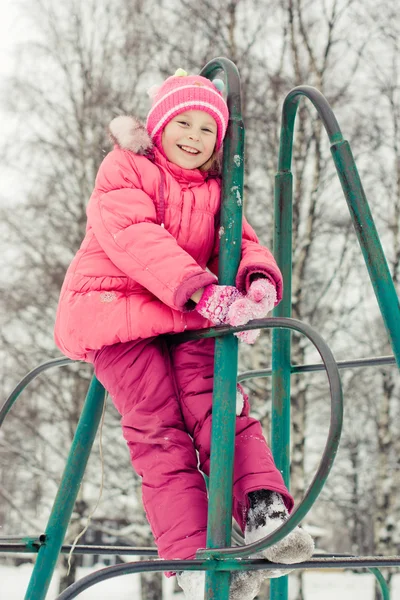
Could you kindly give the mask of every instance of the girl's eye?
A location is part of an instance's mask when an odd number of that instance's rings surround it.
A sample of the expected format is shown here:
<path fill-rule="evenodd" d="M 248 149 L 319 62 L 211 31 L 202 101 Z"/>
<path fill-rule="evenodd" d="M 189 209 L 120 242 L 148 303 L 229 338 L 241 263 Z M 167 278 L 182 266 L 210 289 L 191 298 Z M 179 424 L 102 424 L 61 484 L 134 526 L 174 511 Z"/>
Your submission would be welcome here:
<path fill-rule="evenodd" d="M 178 121 L 179 124 L 187 126 L 188 124 L 188 122 L 182 121 Z"/>
<path fill-rule="evenodd" d="M 210 133 L 212 133 L 212 131 L 211 130 L 207 128 L 203 128 L 203 131 Z"/>

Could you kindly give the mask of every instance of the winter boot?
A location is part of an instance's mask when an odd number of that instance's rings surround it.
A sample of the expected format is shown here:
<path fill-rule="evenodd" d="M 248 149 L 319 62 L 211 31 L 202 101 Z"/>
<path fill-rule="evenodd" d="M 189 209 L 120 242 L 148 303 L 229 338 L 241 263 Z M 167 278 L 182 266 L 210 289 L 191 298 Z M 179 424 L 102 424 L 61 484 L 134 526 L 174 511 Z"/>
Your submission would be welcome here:
<path fill-rule="evenodd" d="M 260 589 L 262 581 L 267 576 L 260 571 L 237 571 L 232 574 L 231 581 L 229 600 L 253 600 L 257 595 Z"/>
<path fill-rule="evenodd" d="M 187 600 L 204 600 L 205 580 L 205 571 L 181 571 L 176 574 L 178 583 L 184 592 L 185 598 Z"/>
<path fill-rule="evenodd" d="M 278 493 L 267 490 L 260 490 L 249 493 L 250 507 L 247 516 L 245 534 L 245 543 L 248 544 L 256 542 L 270 534 L 279 527 L 288 519 L 289 515 L 284 503 L 282 496 Z M 283 539 L 274 545 L 260 552 L 260 554 L 272 562 L 278 563 L 289 564 L 303 562 L 307 560 L 312 556 L 314 549 L 314 542 L 309 534 L 299 527 L 296 527 L 292 532 Z M 288 573 L 290 571 L 276 570 L 277 575 L 264 575 L 267 577 L 278 577 Z"/>
<path fill-rule="evenodd" d="M 260 588 L 261 583 L 265 576 L 258 571 L 240 571 L 232 574 L 229 598 L 229 600 L 253 600 L 256 596 Z M 179 586 L 183 589 L 186 600 L 204 600 L 205 580 L 205 572 L 197 571 L 185 571 L 176 573 Z"/>

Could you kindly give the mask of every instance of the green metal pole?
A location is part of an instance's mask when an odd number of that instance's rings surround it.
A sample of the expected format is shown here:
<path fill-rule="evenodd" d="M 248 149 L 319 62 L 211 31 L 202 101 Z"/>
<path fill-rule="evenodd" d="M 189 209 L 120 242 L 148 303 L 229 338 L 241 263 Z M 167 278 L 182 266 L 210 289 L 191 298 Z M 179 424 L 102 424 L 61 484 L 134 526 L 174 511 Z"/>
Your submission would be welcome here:
<path fill-rule="evenodd" d="M 95 377 L 93 376 L 72 444 L 67 462 L 46 529 L 44 543 L 40 548 L 38 554 L 26 594 L 25 600 L 43 600 L 46 596 L 70 519 L 75 502 L 99 424 L 104 406 L 105 390 Z"/>
<path fill-rule="evenodd" d="M 213 400 L 208 520 L 207 533 L 207 549 L 230 546 L 232 517 L 232 490 L 234 457 L 236 386 L 238 357 L 237 359 L 238 339 L 232 335 L 216 339 L 215 345 L 214 385 Z M 236 66 L 226 59 L 214 59 L 203 69 L 202 74 L 210 78 L 219 70 L 224 69 L 227 83 L 227 100 L 230 117 L 224 145 L 222 188 L 219 269 L 219 283 L 223 285 L 234 285 L 240 259 L 242 228 L 244 128 L 241 113 L 240 80 Z M 206 574 L 206 600 L 229 600 L 230 573 L 213 571 Z"/>
<path fill-rule="evenodd" d="M 288 488 L 290 483 L 290 390 L 291 360 L 290 356 L 291 344 L 291 330 L 274 328 L 272 334 L 272 407 L 271 430 L 271 448 L 277 467 L 280 471 Z M 275 257 L 283 275 L 284 285 L 284 294 L 281 302 L 274 311 L 274 317 L 291 317 L 291 284 L 292 262 L 292 175 L 289 171 L 276 174 L 275 185 L 275 224 L 273 249 Z M 279 578 L 271 580 L 270 593 L 271 600 L 288 600 L 288 577 L 284 576 Z"/>
<path fill-rule="evenodd" d="M 300 86 L 291 90 L 285 99 L 283 107 L 278 168 L 275 196 L 275 227 L 274 252 L 279 266 L 283 273 L 285 288 L 283 300 L 274 312 L 274 316 L 290 316 L 291 296 L 292 193 L 291 168 L 295 118 L 300 97 L 304 95 L 314 104 L 329 136 L 332 154 L 373 286 L 398 366 L 400 367 L 400 308 L 399 301 L 362 186 L 349 144 L 343 140 L 339 125 L 332 110 L 323 95 L 317 90 L 309 86 Z M 273 353 L 272 364 L 273 368 L 272 383 L 273 396 L 272 411 L 272 450 L 277 464 L 288 485 L 290 424 L 288 423 L 290 407 L 290 333 L 275 330 L 272 337 Z M 280 578 L 271 582 L 271 600 L 287 600 L 287 584 Z"/>

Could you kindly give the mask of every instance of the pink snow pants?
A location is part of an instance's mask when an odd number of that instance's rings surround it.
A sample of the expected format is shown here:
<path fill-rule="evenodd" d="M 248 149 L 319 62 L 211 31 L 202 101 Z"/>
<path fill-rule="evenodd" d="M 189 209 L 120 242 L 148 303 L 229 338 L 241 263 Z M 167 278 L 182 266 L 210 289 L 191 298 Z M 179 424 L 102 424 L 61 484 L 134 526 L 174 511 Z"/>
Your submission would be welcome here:
<path fill-rule="evenodd" d="M 199 470 L 209 476 L 214 355 L 214 339 L 203 339 L 168 347 L 164 338 L 149 338 L 104 347 L 94 353 L 92 359 L 97 377 L 107 390 L 122 418 L 123 433 L 129 447 L 133 467 L 142 479 L 142 494 L 145 511 L 153 533 L 160 557 L 164 559 L 194 559 L 197 549 L 206 547 L 207 509 L 207 493 L 204 479 Z M 248 506 L 247 493 L 259 489 L 268 489 L 281 493 L 289 510 L 293 507 L 293 501 L 274 462 L 258 421 L 249 417 L 249 404 L 246 396 L 242 414 L 236 418 L 236 428 L 233 491 L 233 515 L 243 531 Z"/>

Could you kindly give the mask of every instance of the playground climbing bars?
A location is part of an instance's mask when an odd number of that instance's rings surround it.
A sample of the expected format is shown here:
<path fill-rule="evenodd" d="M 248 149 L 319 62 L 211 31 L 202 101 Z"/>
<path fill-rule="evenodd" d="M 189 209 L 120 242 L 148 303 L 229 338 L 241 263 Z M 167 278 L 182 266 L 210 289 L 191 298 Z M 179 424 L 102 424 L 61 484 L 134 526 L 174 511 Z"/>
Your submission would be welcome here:
<path fill-rule="evenodd" d="M 173 338 L 185 340 L 206 337 L 216 337 L 211 466 L 210 471 L 207 549 L 199 550 L 194 561 L 144 561 L 112 566 L 87 576 L 73 584 L 59 596 L 58 600 L 68 600 L 76 597 L 85 589 L 108 578 L 135 572 L 193 569 L 206 571 L 205 600 L 229 600 L 230 571 L 265 568 L 266 560 L 250 558 L 254 553 L 275 543 L 287 535 L 305 516 L 319 495 L 331 468 L 338 448 L 343 418 L 342 395 L 339 368 L 381 364 L 400 363 L 400 308 L 398 299 L 348 142 L 343 140 L 338 123 L 325 98 L 315 88 L 300 86 L 292 90 L 284 100 L 278 170 L 276 177 L 275 205 L 274 253 L 283 274 L 285 285 L 283 300 L 275 310 L 273 318 L 257 320 L 243 327 L 221 327 L 182 334 Z M 333 158 L 393 350 L 394 356 L 343 362 L 338 365 L 325 341 L 310 326 L 291 319 L 292 201 L 292 183 L 291 164 L 295 118 L 299 99 L 304 96 L 309 99 L 318 111 L 330 139 Z M 272 369 L 242 374 L 242 380 L 254 376 L 272 375 L 272 450 L 278 467 L 289 486 L 290 402 L 290 375 L 295 372 L 326 369 L 332 401 L 329 433 L 320 463 L 305 496 L 285 524 L 266 538 L 248 546 L 242 545 L 231 547 L 232 505 L 232 487 L 237 369 L 237 339 L 232 332 L 256 328 L 272 328 Z M 60 553 L 69 551 L 71 547 L 62 545 L 103 409 L 105 390 L 94 377 L 84 405 L 51 514 L 44 534 L 16 538 L 0 539 L 0 551 L 38 552 L 37 558 L 24 600 L 44 600 Z M 221 284 L 234 284 L 240 257 L 240 244 L 242 227 L 244 132 L 241 110 L 240 79 L 236 66 L 226 58 L 216 58 L 206 65 L 201 74 L 211 79 L 222 74 L 225 80 L 230 117 L 224 148 L 219 280 Z M 309 562 L 291 566 L 295 569 L 329 567 L 369 567 L 380 583 L 384 600 L 389 600 L 389 590 L 377 566 L 400 566 L 400 557 L 356 557 L 340 555 L 315 555 Z M 320 355 L 323 363 L 315 365 L 290 365 L 291 329 L 308 337 Z M 45 369 L 70 363 L 69 359 L 59 358 L 36 368 L 21 381 L 0 410 L 0 425 L 25 386 Z M 155 548 L 102 547 L 105 553 L 156 556 Z M 287 576 L 271 580 L 271 600 L 287 600 Z M 101 547 L 76 546 L 76 553 L 100 553 Z M 273 565 L 279 570 L 287 565 Z"/>

